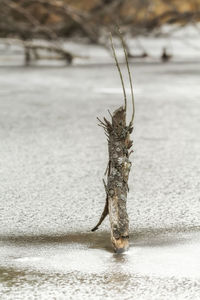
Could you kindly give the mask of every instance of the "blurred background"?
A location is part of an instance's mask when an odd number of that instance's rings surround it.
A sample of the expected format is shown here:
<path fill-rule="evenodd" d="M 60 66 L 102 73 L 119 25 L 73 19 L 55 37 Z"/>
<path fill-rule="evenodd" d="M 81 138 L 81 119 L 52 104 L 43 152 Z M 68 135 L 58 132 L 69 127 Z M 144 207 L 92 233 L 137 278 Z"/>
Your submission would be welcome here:
<path fill-rule="evenodd" d="M 33 1 L 29 0 L 0 0 L 0 37 L 1 53 L 0 62 L 5 61 L 6 57 L 12 50 L 12 61 L 15 54 L 21 54 L 23 50 L 25 64 L 35 63 L 42 59 L 49 60 L 64 60 L 69 64 L 76 60 L 88 60 L 97 54 L 97 49 L 90 50 L 77 46 L 80 45 L 97 45 L 109 51 L 108 32 L 116 33 L 116 25 L 119 25 L 126 41 L 127 50 L 130 58 L 141 59 L 159 58 L 165 62 L 175 57 L 179 58 L 183 56 L 183 51 L 186 56 L 198 57 L 199 49 L 199 42 L 198 45 L 196 39 L 200 34 L 200 26 L 198 23 L 200 19 L 200 0 L 183 1 L 173 0 L 78 0 L 37 0 Z M 72 42 L 65 44 L 67 40 Z"/>

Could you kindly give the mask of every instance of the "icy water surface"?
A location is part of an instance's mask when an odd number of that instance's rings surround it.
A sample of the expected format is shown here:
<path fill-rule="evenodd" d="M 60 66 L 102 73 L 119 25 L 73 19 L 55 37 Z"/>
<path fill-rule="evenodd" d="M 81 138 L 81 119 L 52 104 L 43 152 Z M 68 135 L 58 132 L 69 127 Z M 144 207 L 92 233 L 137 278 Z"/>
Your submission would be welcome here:
<path fill-rule="evenodd" d="M 130 250 L 122 255 L 116 255 L 111 250 L 108 219 L 102 226 L 98 233 L 89 232 L 98 220 L 104 205 L 105 197 L 102 178 L 107 162 L 107 150 L 106 139 L 101 129 L 97 127 L 96 117 L 108 116 L 107 109 L 112 111 L 122 104 L 122 95 L 118 75 L 113 64 L 88 64 L 69 67 L 0 67 L 0 137 L 1 141 L 0 158 L 0 299 L 154 299 L 200 299 L 200 196 L 199 192 L 200 164 L 200 140 L 199 136 L 200 126 L 199 108 L 200 90 L 199 86 L 200 61 L 174 61 L 167 64 L 156 62 L 138 62 L 131 66 L 134 74 L 134 87 L 136 103 L 136 116 L 133 136 L 134 144 L 133 164 L 130 179 L 130 192 L 128 198 L 128 209 L 130 220 Z M 130 96 L 130 91 L 127 83 L 127 91 Z"/>
<path fill-rule="evenodd" d="M 181 299 L 198 299 L 199 293 L 199 271 L 200 267 L 199 258 L 200 246 L 199 235 L 194 228 L 185 233 L 176 233 L 166 230 L 135 232 L 131 237 L 131 247 L 128 252 L 122 255 L 113 254 L 110 247 L 108 231 L 97 233 L 94 238 L 93 233 L 69 233 L 64 236 L 46 236 L 34 237 L 23 236 L 10 239 L 4 238 L 1 245 L 0 274 L 2 293 L 2 299 L 12 299 L 16 297 L 23 299 L 31 295 L 32 299 L 45 299 L 49 297 L 61 299 L 77 299 L 94 297 L 98 299 L 105 297 L 111 299 L 120 296 L 124 299 L 148 299 L 149 295 L 155 299 L 159 299 L 163 293 L 164 298 Z"/>

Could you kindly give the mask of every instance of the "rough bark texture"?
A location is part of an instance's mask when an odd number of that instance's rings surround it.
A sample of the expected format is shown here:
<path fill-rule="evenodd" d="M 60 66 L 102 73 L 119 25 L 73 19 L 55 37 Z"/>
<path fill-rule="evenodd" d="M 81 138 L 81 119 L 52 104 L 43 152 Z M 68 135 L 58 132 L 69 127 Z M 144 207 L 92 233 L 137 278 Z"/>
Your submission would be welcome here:
<path fill-rule="evenodd" d="M 132 142 L 130 139 L 130 134 L 132 131 L 132 125 L 126 126 L 126 113 L 124 108 L 121 107 L 115 111 L 112 116 L 112 120 L 111 124 L 107 119 L 104 118 L 104 122 L 100 121 L 100 126 L 103 127 L 108 138 L 109 163 L 108 166 L 107 183 L 105 187 L 107 195 L 105 208 L 99 221 L 97 225 L 93 230 L 94 232 L 102 222 L 109 212 L 109 216 L 111 228 L 111 239 L 115 252 L 122 252 L 128 248 L 129 230 L 129 223 L 126 205 L 127 200 L 128 186 L 128 181 L 131 164 L 129 160 L 129 156 L 130 154 L 129 150 L 132 146 Z"/>

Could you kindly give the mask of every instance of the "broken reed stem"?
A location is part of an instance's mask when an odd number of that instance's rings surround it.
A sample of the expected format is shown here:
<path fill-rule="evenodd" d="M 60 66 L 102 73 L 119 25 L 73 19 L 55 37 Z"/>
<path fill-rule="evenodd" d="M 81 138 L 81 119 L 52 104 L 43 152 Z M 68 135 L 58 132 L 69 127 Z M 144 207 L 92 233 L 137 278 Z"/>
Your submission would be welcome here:
<path fill-rule="evenodd" d="M 104 118 L 104 122 L 98 118 L 99 124 L 103 128 L 108 139 L 108 145 L 109 159 L 108 166 L 106 169 L 105 176 L 107 173 L 107 183 L 103 179 L 106 195 L 106 201 L 103 212 L 98 223 L 91 231 L 96 231 L 108 214 L 109 215 L 111 230 L 111 240 L 114 250 L 118 253 L 124 252 L 129 246 L 129 223 L 126 205 L 127 199 L 127 195 L 129 190 L 128 185 L 129 174 L 131 167 L 131 163 L 129 159 L 132 150 L 130 150 L 132 143 L 130 139 L 130 135 L 133 129 L 132 125 L 134 116 L 134 103 L 133 92 L 132 94 L 133 112 L 131 121 L 127 127 L 126 122 L 126 115 L 127 103 L 125 89 L 121 71 L 118 63 L 111 36 L 111 46 L 113 50 L 113 53 L 120 76 L 124 95 L 125 107 L 119 107 L 112 115 L 109 111 L 111 118 L 111 122 Z M 125 51 L 126 60 L 130 83 L 132 89 L 131 78 L 127 56 Z M 125 48 L 123 44 L 124 52 Z"/>
<path fill-rule="evenodd" d="M 107 183 L 103 179 L 106 195 L 106 203 L 103 212 L 97 225 L 91 230 L 95 232 L 109 213 L 111 229 L 111 239 L 115 252 L 122 252 L 128 248 L 129 230 L 129 222 L 126 207 L 128 188 L 128 181 L 131 164 L 129 158 L 131 151 L 128 150 L 132 147 L 132 142 L 130 139 L 130 134 L 132 131 L 132 126 L 126 126 L 126 112 L 123 106 L 121 107 L 112 114 L 111 123 L 104 117 L 104 122 L 99 119 L 101 125 L 104 129 L 105 133 L 108 138 L 109 161 L 106 169 L 107 177 Z"/>

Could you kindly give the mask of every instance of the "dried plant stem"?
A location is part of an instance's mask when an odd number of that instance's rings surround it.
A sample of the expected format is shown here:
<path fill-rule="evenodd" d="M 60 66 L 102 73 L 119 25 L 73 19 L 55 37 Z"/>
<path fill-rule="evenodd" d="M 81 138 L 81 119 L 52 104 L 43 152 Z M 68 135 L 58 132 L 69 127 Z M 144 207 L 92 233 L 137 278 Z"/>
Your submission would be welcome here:
<path fill-rule="evenodd" d="M 132 143 L 130 139 L 130 135 L 133 129 L 132 125 L 134 117 L 134 101 L 131 77 L 126 51 L 121 34 L 120 35 L 126 59 L 126 63 L 128 71 L 132 94 L 133 113 L 132 116 L 131 121 L 127 127 L 126 122 L 126 115 L 127 103 L 125 89 L 121 71 L 119 65 L 114 48 L 111 35 L 111 47 L 112 47 L 115 60 L 120 76 L 124 93 L 125 107 L 120 107 L 112 114 L 108 111 L 111 117 L 111 122 L 104 118 L 104 122 L 98 118 L 99 126 L 103 128 L 108 139 L 108 145 L 109 159 L 105 174 L 107 174 L 107 183 L 103 180 L 106 193 L 106 201 L 104 209 L 99 221 L 92 231 L 96 231 L 107 215 L 109 215 L 111 230 L 111 241 L 114 249 L 118 254 L 128 249 L 129 243 L 129 223 L 126 205 L 128 190 L 129 192 L 128 183 L 129 174 L 131 167 L 131 163 L 129 159 L 132 150 L 130 150 Z"/>
<path fill-rule="evenodd" d="M 130 139 L 130 134 L 132 131 L 132 127 L 126 125 L 126 112 L 123 106 L 121 107 L 112 114 L 112 121 L 110 122 L 104 117 L 104 122 L 100 120 L 100 125 L 103 127 L 108 139 L 109 159 L 107 175 L 107 183 L 104 183 L 106 194 L 106 203 L 103 212 L 97 225 L 91 230 L 93 231 L 97 230 L 107 215 L 109 214 L 111 229 L 111 239 L 115 252 L 122 252 L 128 248 L 129 230 L 129 222 L 126 208 L 126 204 L 128 189 L 128 181 L 131 164 L 129 158 L 131 151 L 128 150 L 132 147 L 132 142 Z"/>
<path fill-rule="evenodd" d="M 126 61 L 126 64 L 128 72 L 129 80 L 131 91 L 132 108 L 132 115 L 130 123 L 132 126 L 133 122 L 135 113 L 134 96 L 133 90 L 132 79 L 130 69 L 129 67 L 128 56 L 124 40 L 121 32 L 119 26 L 118 28 L 119 36 L 121 40 L 122 46 L 123 48 Z"/>
<path fill-rule="evenodd" d="M 123 91 L 124 96 L 125 110 L 126 112 L 127 106 L 127 99 L 126 94 L 125 87 L 122 74 L 120 68 L 117 58 L 113 43 L 112 36 L 110 33 L 111 49 L 112 47 L 113 54 L 116 64 L 120 77 Z"/>

